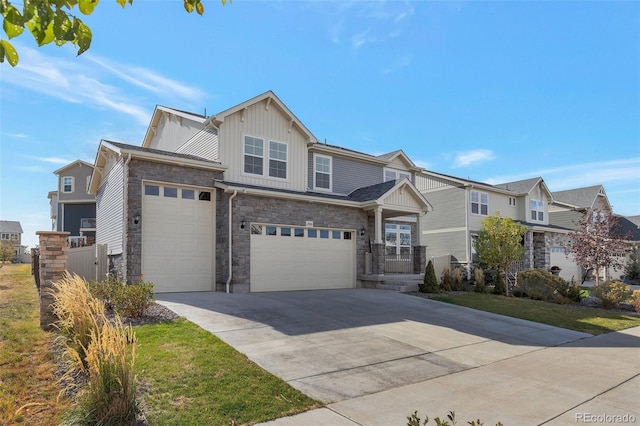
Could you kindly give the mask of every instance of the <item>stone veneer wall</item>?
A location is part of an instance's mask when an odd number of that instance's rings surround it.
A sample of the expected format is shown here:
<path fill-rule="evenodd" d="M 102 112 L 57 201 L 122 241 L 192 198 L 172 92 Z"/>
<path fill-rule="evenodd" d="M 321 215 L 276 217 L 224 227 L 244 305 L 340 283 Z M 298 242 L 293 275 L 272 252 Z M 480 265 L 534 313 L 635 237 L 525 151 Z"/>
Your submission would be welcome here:
<path fill-rule="evenodd" d="M 124 227 L 126 251 L 126 279 L 128 283 L 136 282 L 140 279 L 141 269 L 142 228 L 141 224 L 134 224 L 133 218 L 137 214 L 142 214 L 143 180 L 169 183 L 177 185 L 187 185 L 211 188 L 213 202 L 215 191 L 213 187 L 215 179 L 222 180 L 223 173 L 183 166 L 158 163 L 136 159 L 132 159 L 128 166 L 128 174 L 125 178 L 127 182 L 127 222 Z"/>
<path fill-rule="evenodd" d="M 250 292 L 250 223 L 259 223 L 287 225 L 304 227 L 307 221 L 313 221 L 315 227 L 350 229 L 355 230 L 357 275 L 364 274 L 364 253 L 369 249 L 367 236 L 362 237 L 358 234 L 360 229 L 367 226 L 367 213 L 358 208 L 331 205 L 305 201 L 277 199 L 239 193 L 233 200 L 232 219 L 232 270 L 233 274 L 231 283 L 233 292 Z M 232 193 L 224 193 L 219 190 L 217 196 L 217 239 L 216 244 L 217 280 L 219 290 L 227 280 L 229 272 L 228 251 L 228 203 Z M 246 220 L 247 225 L 244 230 L 239 228 L 242 219 Z"/>
<path fill-rule="evenodd" d="M 53 324 L 57 321 L 57 317 L 54 315 L 52 306 L 54 298 L 53 282 L 62 279 L 67 268 L 68 256 L 67 237 L 71 234 L 68 232 L 47 232 L 41 231 L 36 233 L 39 237 L 39 241 L 40 257 L 39 262 L 40 284 L 40 325 L 42 329 L 49 331 L 54 329 Z"/>
<path fill-rule="evenodd" d="M 550 266 L 550 246 L 547 241 L 546 233 L 541 233 L 533 232 L 533 268 L 548 269 Z"/>

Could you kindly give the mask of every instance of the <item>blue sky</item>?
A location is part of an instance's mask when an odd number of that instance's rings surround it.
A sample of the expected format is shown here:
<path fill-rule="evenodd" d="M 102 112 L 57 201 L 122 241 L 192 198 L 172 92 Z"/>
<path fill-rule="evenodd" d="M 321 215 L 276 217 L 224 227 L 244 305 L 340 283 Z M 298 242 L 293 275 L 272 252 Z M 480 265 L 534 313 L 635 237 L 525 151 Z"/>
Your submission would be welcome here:
<path fill-rule="evenodd" d="M 36 230 L 51 230 L 47 193 L 57 187 L 53 171 L 78 158 L 92 163 L 101 138 L 139 145 L 156 104 L 211 115 L 271 89 L 320 140 L 375 155 L 402 148 L 416 164 L 434 171 L 495 184 L 541 176 L 552 191 L 603 184 L 616 214 L 640 215 L 640 2 L 520 1 L 255 1 L 237 0 L 223 7 L 218 0 L 205 0 L 205 16 L 184 13 L 181 0 L 137 1 L 123 11 L 114 0 L 104 0 L 85 21 L 93 29 L 92 49 L 77 58 L 72 47 L 37 47 L 29 34 L 14 40 L 21 57 L 16 69 L 0 64 L 0 219 L 21 221 L 25 232 L 22 240 L 32 248 L 37 242 Z"/>

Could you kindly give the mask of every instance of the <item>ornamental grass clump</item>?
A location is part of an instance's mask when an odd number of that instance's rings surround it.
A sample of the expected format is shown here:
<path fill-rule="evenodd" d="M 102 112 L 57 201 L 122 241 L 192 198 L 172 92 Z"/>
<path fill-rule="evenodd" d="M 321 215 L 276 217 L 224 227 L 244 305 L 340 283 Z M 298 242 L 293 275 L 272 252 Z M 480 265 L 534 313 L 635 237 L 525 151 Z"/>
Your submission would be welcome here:
<path fill-rule="evenodd" d="M 100 327 L 106 322 L 105 309 L 104 303 L 92 296 L 84 279 L 75 274 L 65 273 L 62 279 L 53 283 L 54 295 L 53 311 L 58 319 L 55 325 L 59 329 L 66 344 L 80 353 L 84 364 L 84 354 L 81 348 L 85 348 L 89 345 L 91 338 L 91 332 L 96 328 Z"/>
<path fill-rule="evenodd" d="M 592 288 L 591 291 L 592 296 L 596 297 L 601 300 L 601 306 L 606 309 L 612 309 L 617 307 L 620 303 L 624 302 L 631 297 L 633 293 L 629 285 L 623 283 L 618 281 L 608 281 L 603 284 L 597 285 Z"/>

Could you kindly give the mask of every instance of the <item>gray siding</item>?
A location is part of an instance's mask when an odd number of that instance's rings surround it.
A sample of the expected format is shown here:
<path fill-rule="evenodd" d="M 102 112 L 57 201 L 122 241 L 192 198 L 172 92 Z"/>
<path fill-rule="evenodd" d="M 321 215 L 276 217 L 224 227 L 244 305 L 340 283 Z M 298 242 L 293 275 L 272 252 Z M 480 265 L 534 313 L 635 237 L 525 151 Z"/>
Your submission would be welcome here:
<path fill-rule="evenodd" d="M 549 224 L 563 227 L 576 230 L 579 228 L 577 224 L 583 217 L 583 213 L 575 211 L 560 211 L 556 212 L 549 213 Z"/>
<path fill-rule="evenodd" d="M 124 176 L 123 171 L 124 167 L 123 160 L 120 160 L 103 180 L 102 184 L 98 191 L 96 198 L 96 242 L 99 244 L 107 244 L 107 253 L 111 255 L 123 253 L 124 189 Z"/>
<path fill-rule="evenodd" d="M 58 189 L 59 193 L 59 197 L 58 201 L 62 202 L 70 200 L 94 200 L 93 196 L 87 193 L 87 178 L 92 175 L 93 168 L 82 164 L 77 164 L 77 165 L 66 170 L 61 173 L 58 180 L 59 185 Z M 74 190 L 70 193 L 63 193 L 63 178 L 68 176 L 74 177 Z"/>
<path fill-rule="evenodd" d="M 467 252 L 466 243 L 467 235 L 466 231 L 462 230 L 460 231 L 436 233 L 423 236 L 423 243 L 426 243 L 426 253 L 427 259 L 445 255 L 452 255 L 452 261 L 463 263 L 467 262 Z"/>
<path fill-rule="evenodd" d="M 382 183 L 384 178 L 383 167 L 378 165 L 363 162 L 348 158 L 336 156 L 331 156 L 332 160 L 332 192 L 337 194 L 346 195 L 358 188 Z M 314 185 L 314 175 L 313 152 L 309 152 L 308 157 L 308 188 L 313 189 Z M 329 156 L 326 153 L 320 155 Z"/>
<path fill-rule="evenodd" d="M 423 193 L 425 197 L 433 207 L 433 211 L 429 212 L 421 221 L 422 229 L 421 244 L 427 246 L 427 258 L 451 254 L 459 262 L 467 262 L 467 241 L 469 237 L 466 227 L 466 201 L 465 188 L 452 188 Z"/>

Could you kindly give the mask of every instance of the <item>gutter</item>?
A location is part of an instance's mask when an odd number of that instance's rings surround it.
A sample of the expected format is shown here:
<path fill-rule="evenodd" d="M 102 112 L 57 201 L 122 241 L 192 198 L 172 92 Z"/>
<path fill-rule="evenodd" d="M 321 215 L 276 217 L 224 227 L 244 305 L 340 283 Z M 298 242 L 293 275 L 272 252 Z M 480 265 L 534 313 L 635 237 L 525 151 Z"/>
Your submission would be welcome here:
<path fill-rule="evenodd" d="M 230 283 L 232 279 L 233 274 L 232 269 L 232 201 L 237 195 L 237 190 L 234 191 L 230 198 L 229 197 L 228 214 L 229 229 L 228 232 L 228 247 L 229 245 L 228 251 L 229 271 L 228 278 L 226 282 L 226 294 L 230 293 Z"/>
<path fill-rule="evenodd" d="M 122 249 L 123 259 L 123 263 L 125 267 L 125 274 L 124 279 L 126 283 L 128 274 L 128 266 L 127 257 L 128 247 L 127 249 L 128 241 L 128 230 L 129 224 L 128 219 L 129 215 L 127 198 L 128 200 L 128 165 L 132 158 L 130 152 L 123 166 L 123 215 L 124 233 L 123 244 L 125 245 Z M 124 208 L 125 205 L 128 208 Z"/>

